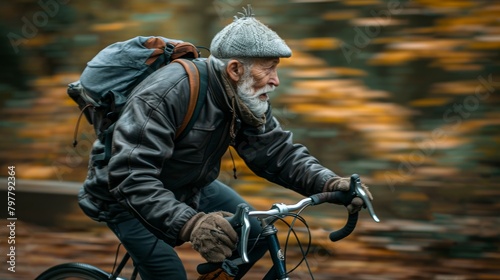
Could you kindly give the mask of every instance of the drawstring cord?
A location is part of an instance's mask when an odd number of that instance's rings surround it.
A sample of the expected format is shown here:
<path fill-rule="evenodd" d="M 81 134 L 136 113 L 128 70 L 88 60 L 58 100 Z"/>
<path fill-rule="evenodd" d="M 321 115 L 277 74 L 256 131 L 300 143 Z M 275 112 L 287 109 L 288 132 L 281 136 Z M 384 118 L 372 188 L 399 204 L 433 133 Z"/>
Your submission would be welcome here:
<path fill-rule="evenodd" d="M 90 107 L 94 107 L 93 106 L 92 104 L 87 104 L 81 111 L 76 124 L 74 132 L 73 145 L 73 147 L 76 147 L 78 143 L 77 138 L 77 136 L 81 119 L 85 111 L 86 110 Z"/>
<path fill-rule="evenodd" d="M 235 96 L 233 96 L 232 99 L 232 118 L 230 128 L 231 145 L 234 146 L 235 144 L 236 133 L 235 128 L 235 123 L 237 115 L 236 112 Z M 230 147 L 229 150 L 230 155 L 233 165 L 233 175 L 234 179 L 237 179 L 237 171 L 234 158 Z"/>
<path fill-rule="evenodd" d="M 233 155 L 231 151 L 231 146 L 229 149 L 230 156 L 233 164 L 233 175 L 234 179 L 237 179 L 237 171 L 234 158 L 233 159 Z"/>
<path fill-rule="evenodd" d="M 235 96 L 233 96 L 232 99 L 232 118 L 230 128 L 230 130 L 231 144 L 234 145 L 236 136 L 235 127 L 235 123 L 237 115 L 236 112 Z"/>

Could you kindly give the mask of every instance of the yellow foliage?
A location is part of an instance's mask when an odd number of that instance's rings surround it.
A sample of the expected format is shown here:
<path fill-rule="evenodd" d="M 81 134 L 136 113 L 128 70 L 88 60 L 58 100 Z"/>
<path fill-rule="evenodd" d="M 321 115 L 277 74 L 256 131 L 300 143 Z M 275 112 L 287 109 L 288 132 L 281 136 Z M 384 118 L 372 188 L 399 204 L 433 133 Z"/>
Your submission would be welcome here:
<path fill-rule="evenodd" d="M 301 40 L 300 42 L 302 47 L 306 50 L 331 50 L 338 49 L 340 45 L 341 42 L 337 39 L 332 37 L 326 37 L 322 38 L 306 38 Z"/>

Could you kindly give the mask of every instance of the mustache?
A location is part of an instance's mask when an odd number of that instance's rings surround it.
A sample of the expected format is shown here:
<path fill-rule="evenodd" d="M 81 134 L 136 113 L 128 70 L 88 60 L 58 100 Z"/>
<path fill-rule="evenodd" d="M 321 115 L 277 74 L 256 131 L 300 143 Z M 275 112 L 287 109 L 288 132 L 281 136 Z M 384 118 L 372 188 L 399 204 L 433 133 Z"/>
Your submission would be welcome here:
<path fill-rule="evenodd" d="M 253 96 L 257 97 L 262 94 L 273 92 L 276 88 L 276 86 L 272 85 L 267 85 L 262 88 L 257 90 L 256 92 L 255 90 L 255 95 Z"/>

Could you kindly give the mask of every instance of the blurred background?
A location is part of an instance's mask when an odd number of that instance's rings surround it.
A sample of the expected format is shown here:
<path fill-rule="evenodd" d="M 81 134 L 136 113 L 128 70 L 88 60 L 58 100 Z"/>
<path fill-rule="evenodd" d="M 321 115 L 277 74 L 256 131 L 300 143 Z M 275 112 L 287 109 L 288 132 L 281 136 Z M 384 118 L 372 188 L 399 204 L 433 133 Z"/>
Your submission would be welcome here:
<path fill-rule="evenodd" d="M 375 195 L 374 206 L 382 222 L 374 223 L 365 210 L 355 232 L 345 240 L 334 244 L 327 240 L 328 232 L 343 225 L 346 212 L 340 206 L 324 205 L 304 212 L 314 239 L 309 256 L 309 264 L 317 279 L 500 279 L 500 188 L 500 94 L 500 2 L 484 0 L 294 0 L 262 0 L 156 1 L 152 0 L 110 1 L 17 0 L 0 2 L 0 153 L 1 201 L 6 201 L 8 166 L 16 166 L 16 273 L 8 271 L 7 243 L 9 227 L 0 226 L 0 279 L 31 279 L 53 264 L 80 260 L 111 270 L 118 241 L 108 229 L 83 216 L 76 204 L 76 193 L 86 175 L 87 155 L 95 138 L 92 127 L 83 120 L 78 135 L 80 144 L 74 149 L 71 144 L 79 110 L 66 93 L 67 84 L 76 80 L 88 61 L 108 44 L 141 35 L 158 35 L 192 42 L 196 45 L 209 47 L 212 37 L 248 4 L 252 4 L 257 18 L 279 33 L 293 49 L 293 58 L 283 59 L 279 70 L 281 85 L 272 97 L 275 114 L 286 129 L 293 131 L 296 142 L 304 144 L 325 165 L 344 177 L 357 172 Z M 266 209 L 276 202 L 292 202 L 300 197 L 253 175 L 237 157 L 238 180 L 233 179 L 231 158 L 225 156 L 220 178 L 242 193 L 257 208 Z M 195 279 L 194 266 L 202 260 L 188 245 L 178 248 L 191 278 Z M 290 268 L 300 260 L 296 241 L 287 250 Z M 269 264 L 268 258 L 259 263 L 248 279 L 257 279 Z M 311 279 L 303 263 L 292 275 L 297 279 Z M 7 218 L 6 204 L 0 217 Z M 297 225 L 297 231 L 304 231 L 305 225 Z"/>

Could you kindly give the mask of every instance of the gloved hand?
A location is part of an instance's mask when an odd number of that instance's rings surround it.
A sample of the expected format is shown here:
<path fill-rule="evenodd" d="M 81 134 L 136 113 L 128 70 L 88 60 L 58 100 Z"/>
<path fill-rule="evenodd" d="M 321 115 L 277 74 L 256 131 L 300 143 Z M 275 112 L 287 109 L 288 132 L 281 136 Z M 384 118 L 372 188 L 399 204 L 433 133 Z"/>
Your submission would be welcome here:
<path fill-rule="evenodd" d="M 348 191 L 350 188 L 350 178 L 337 177 L 333 177 L 326 182 L 323 189 L 323 192 L 344 191 Z M 347 207 L 348 213 L 353 214 L 359 212 L 364 204 L 361 198 L 355 197 Z M 361 186 L 371 201 L 373 197 L 369 191 L 367 186 L 361 182 Z"/>
<path fill-rule="evenodd" d="M 232 215 L 231 213 L 219 211 L 207 214 L 202 212 L 198 213 L 194 216 L 184 225 L 179 234 L 179 238 L 184 241 L 191 241 L 194 249 L 199 252 L 201 256 L 207 260 L 207 262 L 222 262 L 225 258 L 230 257 L 236 248 L 238 237 L 236 232 L 225 218 Z"/>

